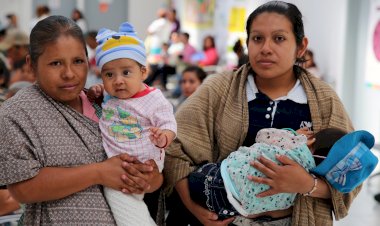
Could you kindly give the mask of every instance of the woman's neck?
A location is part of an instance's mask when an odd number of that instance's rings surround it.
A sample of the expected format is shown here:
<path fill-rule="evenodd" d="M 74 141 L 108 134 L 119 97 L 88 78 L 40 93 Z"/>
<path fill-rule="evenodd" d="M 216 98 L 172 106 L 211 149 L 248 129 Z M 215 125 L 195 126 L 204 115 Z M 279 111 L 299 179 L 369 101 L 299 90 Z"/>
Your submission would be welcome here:
<path fill-rule="evenodd" d="M 288 76 L 282 76 L 275 78 L 269 79 L 265 79 L 258 77 L 260 76 L 255 76 L 255 84 L 259 91 L 265 94 L 270 98 L 273 100 L 283 96 L 286 96 L 289 92 L 294 86 L 297 80 L 294 74 L 295 73 L 293 73 Z"/>

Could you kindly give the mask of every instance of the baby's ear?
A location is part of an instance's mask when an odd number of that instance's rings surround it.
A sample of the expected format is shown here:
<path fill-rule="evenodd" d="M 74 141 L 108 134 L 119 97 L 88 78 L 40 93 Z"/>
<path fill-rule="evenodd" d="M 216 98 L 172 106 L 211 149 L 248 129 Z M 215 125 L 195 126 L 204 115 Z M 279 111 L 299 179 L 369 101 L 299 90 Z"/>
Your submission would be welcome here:
<path fill-rule="evenodd" d="M 97 37 L 96 35 L 96 40 L 98 44 L 99 45 L 100 45 L 105 41 L 106 41 L 108 37 L 110 37 L 116 33 L 116 32 L 105 28 L 101 28 L 98 32 Z"/>
<path fill-rule="evenodd" d="M 142 79 L 143 81 L 146 80 L 146 79 L 148 75 L 148 71 L 146 66 L 142 66 L 140 70 L 141 70 L 142 74 Z"/>

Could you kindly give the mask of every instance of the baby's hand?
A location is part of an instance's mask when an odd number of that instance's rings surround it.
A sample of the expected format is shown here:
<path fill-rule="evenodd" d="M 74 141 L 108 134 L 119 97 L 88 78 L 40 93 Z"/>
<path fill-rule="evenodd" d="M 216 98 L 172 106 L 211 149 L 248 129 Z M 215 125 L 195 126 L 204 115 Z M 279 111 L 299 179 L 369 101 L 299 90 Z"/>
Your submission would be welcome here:
<path fill-rule="evenodd" d="M 149 128 L 151 133 L 149 137 L 152 143 L 156 146 L 160 148 L 165 148 L 168 144 L 168 138 L 164 132 L 164 131 L 156 127 Z"/>
<path fill-rule="evenodd" d="M 310 130 L 306 127 L 302 128 L 301 128 L 296 131 L 297 134 L 301 134 L 306 136 L 307 138 L 307 146 L 308 146 L 310 150 L 315 141 L 314 132 Z"/>
<path fill-rule="evenodd" d="M 102 84 L 98 84 L 91 86 L 87 93 L 87 96 L 90 101 L 93 102 L 103 94 L 104 89 L 104 85 Z"/>

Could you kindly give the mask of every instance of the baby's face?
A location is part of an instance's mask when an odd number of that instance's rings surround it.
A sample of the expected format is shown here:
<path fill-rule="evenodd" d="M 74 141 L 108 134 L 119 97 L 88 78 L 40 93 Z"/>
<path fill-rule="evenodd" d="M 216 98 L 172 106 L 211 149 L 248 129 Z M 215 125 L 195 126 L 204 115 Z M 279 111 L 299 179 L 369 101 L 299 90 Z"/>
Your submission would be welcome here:
<path fill-rule="evenodd" d="M 103 81 L 106 92 L 112 96 L 122 99 L 126 99 L 131 97 L 141 91 L 145 89 L 145 87 L 143 82 L 146 77 L 147 71 L 145 67 L 141 67 L 138 63 L 131 59 L 125 58 L 121 58 L 108 62 L 103 65 L 101 72 L 101 77 Z"/>

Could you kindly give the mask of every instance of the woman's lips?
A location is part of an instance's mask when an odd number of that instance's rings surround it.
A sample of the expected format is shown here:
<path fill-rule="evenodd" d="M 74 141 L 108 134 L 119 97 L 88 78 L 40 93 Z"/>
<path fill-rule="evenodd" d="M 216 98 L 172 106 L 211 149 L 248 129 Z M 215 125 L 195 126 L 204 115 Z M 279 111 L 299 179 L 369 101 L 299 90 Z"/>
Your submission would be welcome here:
<path fill-rule="evenodd" d="M 259 60 L 258 62 L 260 65 L 268 67 L 269 66 L 273 65 L 275 62 L 274 61 L 266 60 Z"/>
<path fill-rule="evenodd" d="M 59 88 L 67 90 L 71 90 L 75 89 L 78 85 L 79 84 L 66 84 L 62 86 Z"/>

